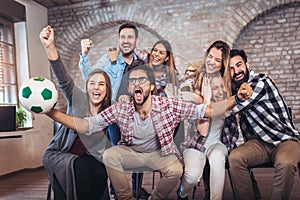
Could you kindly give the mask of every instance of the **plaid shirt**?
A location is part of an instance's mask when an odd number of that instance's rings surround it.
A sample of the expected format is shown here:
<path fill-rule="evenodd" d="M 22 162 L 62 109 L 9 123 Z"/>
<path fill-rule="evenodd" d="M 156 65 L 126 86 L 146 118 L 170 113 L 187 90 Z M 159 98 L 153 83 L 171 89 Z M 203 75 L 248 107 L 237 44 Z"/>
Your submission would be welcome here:
<path fill-rule="evenodd" d="M 180 144 L 181 150 L 181 152 L 184 152 L 185 149 L 192 148 L 199 150 L 201 152 L 205 152 L 206 148 L 204 146 L 205 143 L 208 135 L 205 137 L 200 134 L 197 129 L 199 120 L 189 120 L 188 123 L 187 133 L 184 141 Z"/>
<path fill-rule="evenodd" d="M 177 100 L 173 98 L 167 98 L 155 96 L 152 96 L 152 109 L 150 115 L 152 118 L 155 130 L 157 134 L 161 147 L 161 152 L 163 156 L 166 155 L 175 153 L 175 155 L 179 153 L 177 148 L 173 141 L 173 137 L 174 131 L 178 124 L 185 119 L 205 119 L 204 114 L 207 106 L 203 104 L 197 105 L 183 101 Z M 117 143 L 120 145 L 125 145 L 129 146 L 132 142 L 134 131 L 134 114 L 135 110 L 133 101 L 132 100 L 128 103 L 116 103 L 111 106 L 103 111 L 99 114 L 95 116 L 88 118 L 89 122 L 89 134 L 91 134 L 97 130 L 98 131 L 111 124 L 117 123 L 120 128 L 121 132 L 121 140 Z"/>
<path fill-rule="evenodd" d="M 299 137 L 299 132 L 294 128 L 290 114 L 284 101 L 277 88 L 267 76 L 263 74 L 257 74 L 251 70 L 248 82 L 251 86 L 253 90 L 253 94 L 250 99 L 242 103 L 242 105 L 237 105 L 237 108 L 241 117 L 241 127 L 244 137 L 246 140 L 253 135 L 258 137 L 264 141 L 275 145 L 275 146 L 285 140 L 293 139 L 293 137 Z M 236 147 L 235 143 L 238 137 L 238 133 L 235 116 L 231 116 L 226 119 L 222 134 L 222 141 L 227 147 L 229 151 Z"/>

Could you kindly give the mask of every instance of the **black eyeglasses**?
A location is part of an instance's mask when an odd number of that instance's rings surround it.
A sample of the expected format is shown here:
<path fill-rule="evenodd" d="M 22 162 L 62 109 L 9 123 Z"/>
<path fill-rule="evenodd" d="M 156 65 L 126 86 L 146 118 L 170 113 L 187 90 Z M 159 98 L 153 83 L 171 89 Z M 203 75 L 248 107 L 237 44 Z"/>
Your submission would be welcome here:
<path fill-rule="evenodd" d="M 128 82 L 129 80 L 129 84 L 132 84 L 133 85 L 138 81 L 139 84 L 145 84 L 148 80 L 148 78 L 144 77 L 141 77 L 137 78 L 129 78 Z"/>

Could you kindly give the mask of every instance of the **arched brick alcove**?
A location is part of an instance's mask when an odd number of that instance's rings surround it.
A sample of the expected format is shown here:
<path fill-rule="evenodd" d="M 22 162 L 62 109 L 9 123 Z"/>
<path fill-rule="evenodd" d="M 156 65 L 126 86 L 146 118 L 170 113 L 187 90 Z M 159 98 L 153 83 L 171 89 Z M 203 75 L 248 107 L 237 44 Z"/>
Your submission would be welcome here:
<path fill-rule="evenodd" d="M 243 33 L 255 22 L 262 22 L 264 18 L 260 16 L 265 16 L 280 10 L 291 9 L 299 4 L 300 1 L 273 0 L 267 1 L 201 1 L 195 0 L 183 1 L 179 0 L 167 1 L 128 0 L 126 1 L 116 1 L 108 3 L 101 3 L 101 1 L 90 1 L 71 6 L 67 6 L 49 9 L 49 23 L 55 28 L 57 37 L 56 43 L 64 63 L 68 66 L 70 73 L 79 85 L 83 85 L 77 65 L 80 48 L 80 39 L 88 37 L 93 38 L 94 44 L 98 49 L 94 53 L 94 58 L 90 61 L 95 62 L 96 58 L 106 52 L 109 46 L 113 46 L 117 45 L 117 33 L 119 25 L 123 22 L 128 21 L 135 23 L 141 32 L 138 47 L 143 48 L 150 48 L 156 39 L 160 37 L 170 41 L 175 55 L 176 64 L 180 72 L 183 72 L 188 63 L 190 63 L 203 60 L 205 49 L 215 40 L 220 39 L 225 41 L 231 46 L 237 46 L 242 44 L 238 41 L 241 37 L 246 44 L 252 40 L 244 40 Z M 299 119 L 300 117 L 296 110 L 300 110 L 297 104 L 292 104 L 294 114 L 294 118 Z M 294 85 L 288 84 L 286 86 L 296 91 Z M 266 64 L 268 57 L 265 56 L 263 61 Z M 295 66 L 295 72 L 299 71 L 299 66 Z M 296 96 L 292 101 L 299 102 Z M 299 59 L 295 58 L 295 62 L 299 62 Z M 294 13 L 297 17 L 297 10 L 296 9 Z M 294 84 L 299 81 L 294 79 Z M 264 41 L 268 46 L 268 40 Z M 263 34 L 258 37 L 264 38 Z M 263 53 L 265 49 L 260 48 Z M 286 78 L 278 77 L 283 80 Z"/>
<path fill-rule="evenodd" d="M 300 70 L 300 14 L 300 2 L 294 2 L 288 4 L 280 5 L 269 10 L 264 11 L 242 29 L 234 45 L 234 48 L 244 49 L 248 55 L 250 65 L 254 70 L 268 74 L 275 82 L 284 99 L 286 100 L 287 106 L 291 107 L 293 116 L 293 120 L 298 128 L 300 128 L 300 100 L 299 96 L 300 92 L 300 78 L 299 74 Z"/>

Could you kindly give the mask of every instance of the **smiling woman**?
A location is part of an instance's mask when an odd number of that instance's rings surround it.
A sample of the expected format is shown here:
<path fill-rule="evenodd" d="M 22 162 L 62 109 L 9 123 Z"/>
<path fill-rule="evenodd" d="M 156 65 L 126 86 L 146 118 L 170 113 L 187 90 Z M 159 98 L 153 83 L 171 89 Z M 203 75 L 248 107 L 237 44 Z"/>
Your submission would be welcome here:
<path fill-rule="evenodd" d="M 179 76 L 178 72 L 176 68 L 175 61 L 171 45 L 168 41 L 164 40 L 158 40 L 153 46 L 150 52 L 149 57 L 149 63 L 150 67 L 152 67 L 154 72 L 156 83 L 157 94 L 158 96 L 167 97 L 177 97 L 178 93 L 178 86 L 179 82 L 177 76 Z"/>
<path fill-rule="evenodd" d="M 106 136 L 106 129 L 99 131 L 92 136 L 79 135 L 76 131 L 65 126 L 60 126 L 56 132 L 45 153 L 43 159 L 43 163 L 49 175 L 50 180 L 54 193 L 54 198 L 71 199 L 101 199 L 107 187 L 107 175 L 105 167 L 102 162 L 98 160 L 101 154 L 101 150 L 105 149 L 108 140 Z M 86 89 L 87 93 L 82 91 L 75 85 L 73 80 L 68 74 L 60 59 L 59 55 L 54 44 L 54 31 L 49 25 L 40 32 L 40 38 L 48 57 L 53 72 L 60 88 L 64 95 L 68 105 L 67 113 L 82 118 L 95 115 L 110 105 L 112 93 L 110 80 L 107 74 L 103 71 L 99 69 L 93 70 L 89 75 L 86 82 Z"/>

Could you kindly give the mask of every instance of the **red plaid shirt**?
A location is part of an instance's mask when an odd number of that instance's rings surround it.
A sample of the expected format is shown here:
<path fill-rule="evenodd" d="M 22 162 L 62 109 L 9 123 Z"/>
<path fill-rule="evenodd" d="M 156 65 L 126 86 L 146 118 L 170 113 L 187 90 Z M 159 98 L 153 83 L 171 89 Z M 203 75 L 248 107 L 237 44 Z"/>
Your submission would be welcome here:
<path fill-rule="evenodd" d="M 179 153 L 173 141 L 173 134 L 175 129 L 180 122 L 185 119 L 198 119 L 196 118 L 205 119 L 204 114 L 206 109 L 206 105 L 197 105 L 183 101 L 178 100 L 173 98 L 169 98 L 154 96 L 152 96 L 152 110 L 150 114 L 154 123 L 154 127 L 159 139 L 161 147 L 161 152 L 163 156 L 174 153 L 178 154 Z M 117 144 L 130 146 L 131 145 L 134 132 L 134 114 L 135 110 L 134 105 L 132 100 L 128 103 L 116 103 L 111 106 L 103 111 L 99 114 L 88 119 L 89 123 L 90 134 L 97 130 L 102 129 L 110 124 L 117 123 L 120 128 L 121 132 L 121 139 Z"/>

